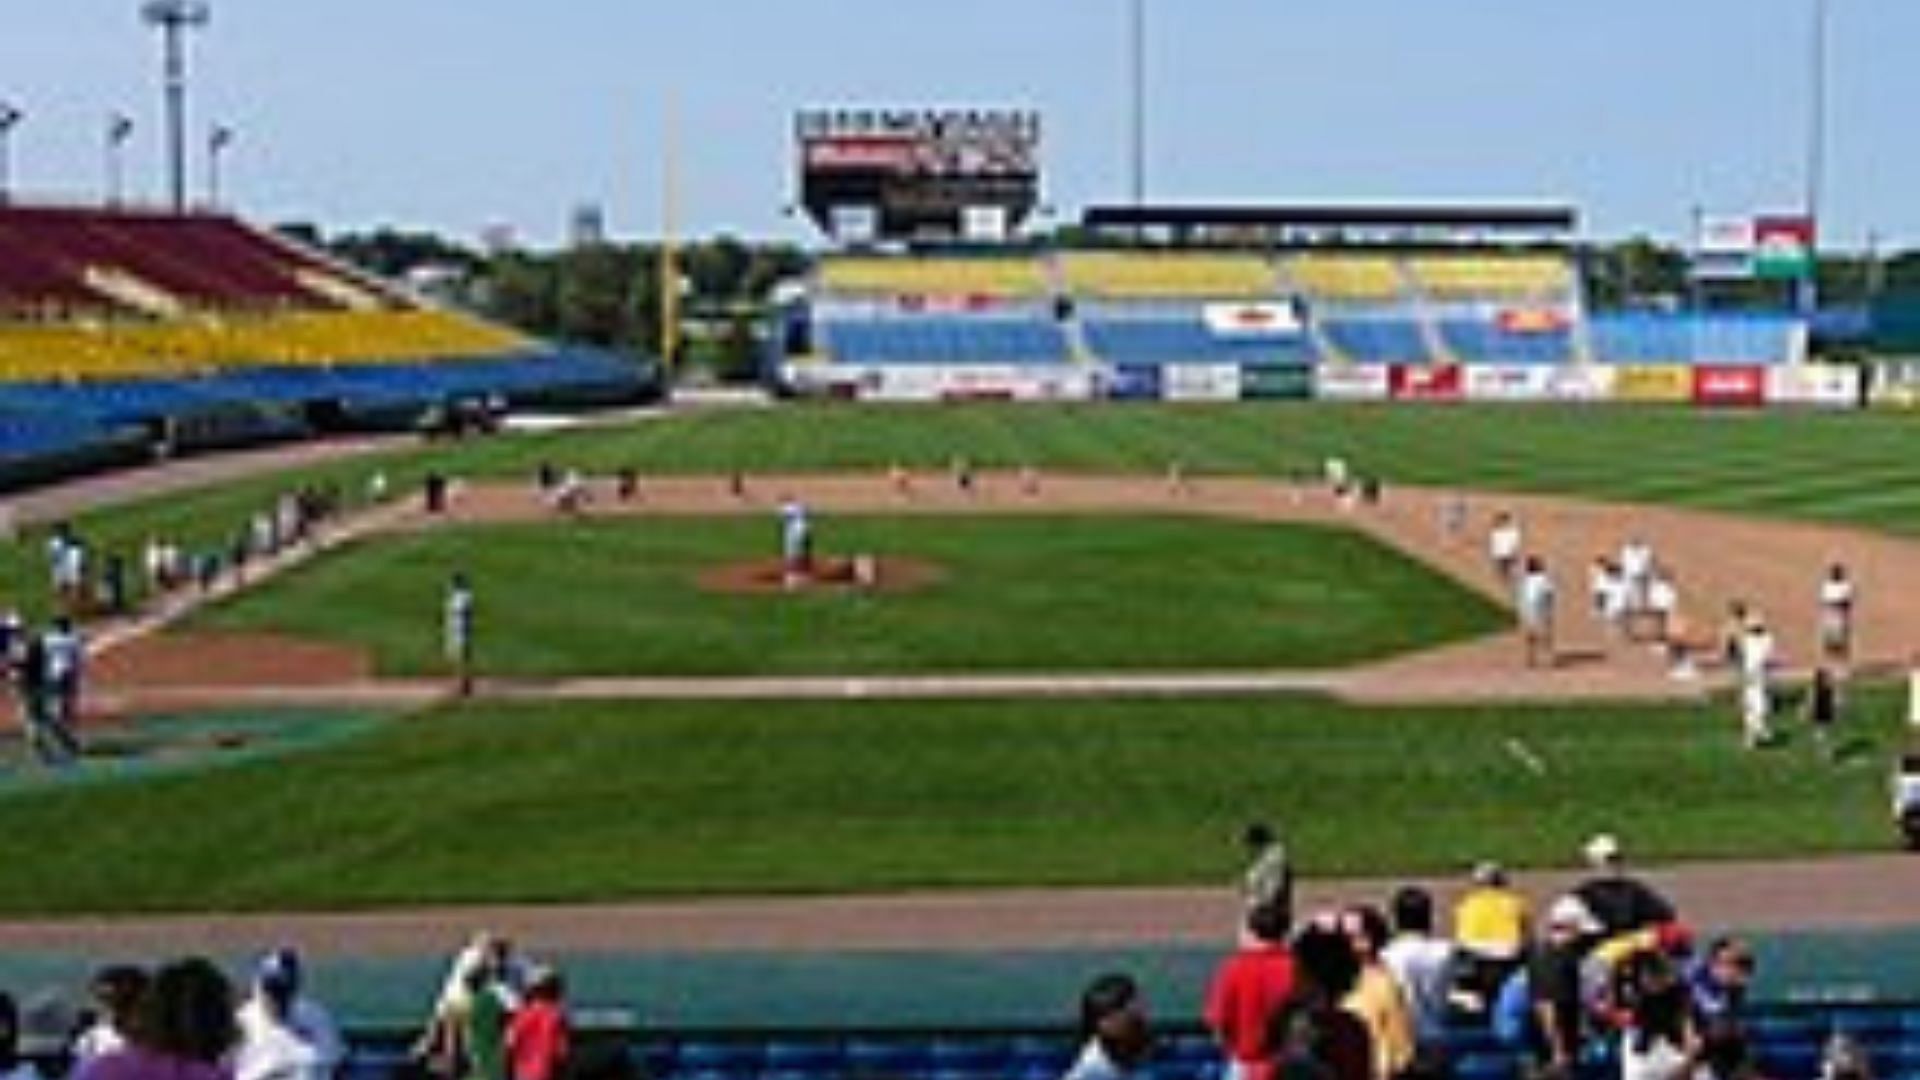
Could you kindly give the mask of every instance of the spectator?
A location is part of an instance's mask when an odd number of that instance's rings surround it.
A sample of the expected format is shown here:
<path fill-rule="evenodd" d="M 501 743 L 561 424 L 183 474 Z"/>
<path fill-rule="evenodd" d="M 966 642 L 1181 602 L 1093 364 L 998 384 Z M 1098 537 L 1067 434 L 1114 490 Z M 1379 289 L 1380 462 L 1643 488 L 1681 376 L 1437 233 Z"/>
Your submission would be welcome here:
<path fill-rule="evenodd" d="M 1920 749 L 1910 749 L 1897 760 L 1892 783 L 1892 809 L 1895 822 L 1909 850 L 1920 851 Z"/>
<path fill-rule="evenodd" d="M 1405 994 L 1381 956 L 1390 934 L 1387 918 L 1375 907 L 1359 907 L 1343 913 L 1342 926 L 1348 935 L 1359 967 L 1355 984 L 1342 1003 L 1344 1008 L 1359 1018 L 1367 1027 L 1373 1062 L 1373 1075 L 1384 1080 L 1401 1076 L 1414 1062 L 1416 1040 L 1414 1022 Z"/>
<path fill-rule="evenodd" d="M 13 997 L 5 992 L 0 992 L 0 1080 L 41 1080 L 41 1073 L 33 1063 L 23 1059 L 20 1053 L 20 1011 Z"/>
<path fill-rule="evenodd" d="M 1602 833 L 1590 838 L 1583 851 L 1593 875 L 1575 889 L 1574 893 L 1598 922 L 1606 938 L 1675 921 L 1675 910 L 1667 900 L 1649 886 L 1625 872 L 1621 847 L 1614 835 Z"/>
<path fill-rule="evenodd" d="M 1248 861 L 1243 883 L 1243 895 L 1247 912 L 1264 907 L 1274 908 L 1290 926 L 1292 917 L 1293 895 L 1293 876 L 1288 851 L 1273 829 L 1266 823 L 1256 822 L 1246 827 L 1242 838 Z"/>
<path fill-rule="evenodd" d="M 1453 915 L 1457 958 L 1456 988 L 1459 1002 L 1472 1013 L 1489 1009 L 1497 993 L 1524 959 L 1529 933 L 1529 906 L 1525 897 L 1510 887 L 1505 869 L 1496 863 L 1484 862 L 1474 868 L 1471 885 L 1456 904 Z"/>
<path fill-rule="evenodd" d="M 222 1063 L 237 1038 L 231 985 L 215 966 L 203 959 L 192 958 L 163 965 L 154 975 L 147 993 L 140 998 L 125 1048 L 91 1059 L 76 1072 L 76 1080 L 231 1080 Z"/>
<path fill-rule="evenodd" d="M 1366 1023 L 1339 1004 L 1351 994 L 1359 976 L 1360 965 L 1348 935 L 1333 920 L 1321 919 L 1303 928 L 1293 941 L 1297 993 L 1271 1017 L 1267 1040 L 1273 1059 L 1267 1073 L 1289 1078 L 1302 1075 L 1335 1080 L 1389 1080 L 1374 1073 L 1374 1052 Z"/>
<path fill-rule="evenodd" d="M 1288 924 L 1285 914 L 1274 905 L 1255 907 L 1247 916 L 1246 932 L 1237 951 L 1225 961 L 1215 975 L 1205 1002 L 1205 1021 L 1219 1043 L 1228 1062 L 1227 1080 L 1263 1080 L 1270 1072 L 1273 1047 L 1269 1040 L 1272 1017 L 1293 997 L 1296 987 L 1294 959 L 1285 941 Z"/>
<path fill-rule="evenodd" d="M 263 957 L 257 970 L 253 992 L 236 1015 L 241 1038 L 232 1061 L 235 1080 L 330 1080 L 345 1059 L 345 1047 L 334 1020 L 324 1007 L 303 992 L 303 971 L 299 956 L 282 948 Z"/>
<path fill-rule="evenodd" d="M 559 973 L 549 968 L 535 968 L 529 975 L 524 1001 L 512 1018 L 507 1030 L 506 1042 L 512 1080 L 561 1080 L 571 1056 L 571 1031 L 565 1005 L 565 984 Z"/>
<path fill-rule="evenodd" d="M 1453 968 L 1453 944 L 1435 936 L 1434 899 L 1425 889 L 1410 886 L 1400 889 L 1392 899 L 1392 913 L 1395 935 L 1382 951 L 1381 958 L 1401 989 L 1411 1010 L 1416 1038 L 1416 1058 L 1424 1059 L 1438 1056 L 1444 1038 Z"/>
<path fill-rule="evenodd" d="M 1737 1028 L 1741 1020 L 1747 992 L 1757 967 L 1751 947 L 1743 940 L 1729 937 L 1716 939 L 1690 969 L 1687 979 L 1693 1013 L 1701 1029 L 1719 1026 Z"/>
<path fill-rule="evenodd" d="M 92 978 L 89 990 L 97 1011 L 93 1022 L 75 1038 L 71 1050 L 76 1065 L 125 1047 L 134 1015 L 150 981 L 146 970 L 128 965 L 115 965 L 99 969 Z"/>
<path fill-rule="evenodd" d="M 1619 1047 L 1622 1080 L 1682 1080 L 1692 1074 L 1700 1048 L 1688 1006 L 1688 988 L 1667 956 L 1656 950 L 1641 950 L 1623 962 L 1617 981 L 1626 987 L 1627 1006 Z"/>
<path fill-rule="evenodd" d="M 1119 1080 L 1136 1074 L 1149 1055 L 1151 1040 L 1143 999 L 1134 980 L 1125 974 L 1111 973 L 1096 978 L 1081 996 L 1079 1033 L 1082 1045 L 1081 1053 L 1063 1080 Z"/>
<path fill-rule="evenodd" d="M 1604 929 L 1580 896 L 1570 894 L 1557 900 L 1548 911 L 1545 939 L 1537 946 L 1528 963 L 1527 980 L 1534 1021 L 1535 1055 L 1542 1077 L 1562 1078 L 1571 1077 L 1584 1039 L 1585 1002 L 1582 984 L 1582 961 L 1592 939 Z"/>
<path fill-rule="evenodd" d="M 506 1046 L 506 1030 L 511 1011 L 499 986 L 498 954 L 488 954 L 482 962 L 469 970 L 465 981 L 466 1005 L 460 1024 L 460 1045 L 464 1048 L 465 1064 L 464 1076 L 469 1080 L 509 1080 Z"/>

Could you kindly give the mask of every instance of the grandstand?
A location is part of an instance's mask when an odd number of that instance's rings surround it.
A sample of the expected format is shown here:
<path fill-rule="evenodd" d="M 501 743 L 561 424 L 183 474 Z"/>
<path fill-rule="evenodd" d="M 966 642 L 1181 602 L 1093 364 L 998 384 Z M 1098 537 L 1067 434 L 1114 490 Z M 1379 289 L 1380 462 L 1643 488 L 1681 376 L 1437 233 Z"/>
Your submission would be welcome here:
<path fill-rule="evenodd" d="M 174 450 L 292 436 L 330 427 L 403 427 L 450 398 L 485 397 L 512 403 L 590 403 L 637 398 L 646 390 L 638 366 L 605 354 L 554 348 L 462 313 L 439 308 L 269 233 L 224 216 L 60 207 L 0 206 L 0 482 L 139 453 L 155 442 Z"/>
<path fill-rule="evenodd" d="M 1761 372 L 1805 365 L 1809 348 L 1805 320 L 1793 314 L 1685 311 L 1591 312 L 1571 234 L 1572 214 L 1524 210 L 1142 210 L 1089 212 L 1094 248 L 919 254 L 829 254 L 821 259 L 799 310 L 789 313 L 788 353 L 774 358 L 787 389 L 852 396 L 968 396 L 1045 397 L 1030 385 L 1073 371 L 1090 394 L 1124 397 L 1300 396 L 1322 380 L 1344 386 L 1343 396 L 1407 396 L 1605 399 L 1620 385 L 1645 386 L 1633 369 L 1737 368 L 1748 383 L 1778 385 L 1780 401 L 1823 379 L 1766 379 Z M 1100 225 L 1142 230 L 1158 222 L 1152 244 L 1135 231 L 1110 243 Z M 1438 380 L 1399 370 L 1418 368 L 1451 372 Z M 1692 382 L 1663 373 L 1653 380 L 1677 388 Z M 1687 400 L 1678 388 L 1661 399 Z"/>

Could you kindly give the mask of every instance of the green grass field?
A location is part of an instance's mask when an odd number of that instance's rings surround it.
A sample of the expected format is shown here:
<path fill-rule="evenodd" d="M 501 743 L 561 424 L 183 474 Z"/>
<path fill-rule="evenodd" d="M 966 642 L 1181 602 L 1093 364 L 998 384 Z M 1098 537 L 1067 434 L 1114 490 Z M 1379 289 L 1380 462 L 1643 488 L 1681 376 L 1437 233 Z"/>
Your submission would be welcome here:
<path fill-rule="evenodd" d="M 405 486 L 433 467 L 472 477 L 526 478 L 543 459 L 600 472 L 626 466 L 657 473 L 880 469 L 895 461 L 927 470 L 962 454 L 981 467 L 1032 465 L 1059 470 L 1160 472 L 1175 458 L 1197 473 L 1311 474 L 1327 454 L 1339 454 L 1386 481 L 1549 492 L 1708 507 L 1761 515 L 1830 521 L 1907 534 L 1920 530 L 1920 418 L 1897 414 L 1747 413 L 1658 408 L 1410 406 L 1254 403 L 1225 405 L 983 405 L 868 407 L 818 405 L 682 414 L 630 425 L 411 450 L 99 511 L 79 520 L 100 549 L 131 551 L 150 533 L 198 545 L 228 538 L 244 516 L 292 482 L 334 479 L 355 493 L 377 468 Z M 0 598 L 40 610 L 45 570 L 36 529 L 21 543 L 0 548 Z"/>
<path fill-rule="evenodd" d="M 1369 539 L 1344 530 L 1179 517 L 825 518 L 820 524 L 822 550 L 903 556 L 931 562 L 946 575 L 928 589 L 902 594 L 718 595 L 698 584 L 701 570 L 769 557 L 778 548 L 773 523 L 759 518 L 523 524 L 436 530 L 356 545 L 246 594 L 196 621 L 209 628 L 277 631 L 371 646 L 384 672 L 419 675 L 441 671 L 439 601 L 448 571 L 456 566 L 472 576 L 480 601 L 480 670 L 510 676 L 823 674 L 964 671 L 1337 667 L 1498 630 L 1506 621 L 1489 602 Z"/>
<path fill-rule="evenodd" d="M 396 721 L 359 738 L 290 756 L 143 780 L 0 797 L 0 860 L 23 871 L 0 876 L 0 911 L 19 913 L 360 907 L 423 902 L 550 901 L 715 893 L 841 892 L 909 887 L 1209 883 L 1231 879 L 1238 828 L 1256 817 L 1279 823 L 1311 875 L 1453 870 L 1488 856 L 1518 864 L 1567 863 L 1580 839 L 1600 827 L 1619 831 L 1644 859 L 1824 852 L 1886 846 L 1884 754 L 1900 723 L 1893 694 L 1864 699 L 1854 737 L 1868 740 L 1849 764 L 1832 765 L 1801 744 L 1758 755 L 1740 752 L 1727 708 L 1357 709 L 1306 698 L 1188 702 L 745 704 L 479 706 Z M 1506 743 L 1519 739 L 1549 770 L 1536 776 L 1514 758 Z"/>

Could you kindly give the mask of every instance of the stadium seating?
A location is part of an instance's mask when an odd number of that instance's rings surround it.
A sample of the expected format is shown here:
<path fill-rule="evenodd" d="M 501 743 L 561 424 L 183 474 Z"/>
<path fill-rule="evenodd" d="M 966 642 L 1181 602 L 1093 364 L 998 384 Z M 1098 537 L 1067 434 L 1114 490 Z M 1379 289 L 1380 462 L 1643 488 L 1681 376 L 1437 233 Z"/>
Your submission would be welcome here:
<path fill-rule="evenodd" d="M 1575 342 L 1570 329 L 1563 328 L 1531 333 L 1519 333 L 1483 319 L 1447 318 L 1439 322 L 1439 330 L 1446 348 L 1457 361 L 1472 364 L 1511 365 L 1566 364 L 1575 361 Z"/>
<path fill-rule="evenodd" d="M 1417 288 L 1435 299 L 1480 301 L 1503 300 L 1562 300 L 1575 292 L 1575 279 L 1572 267 L 1564 257 L 1545 255 L 1476 255 L 1428 254 L 1409 257 L 1406 263 L 1410 279 Z"/>
<path fill-rule="evenodd" d="M 883 296 L 962 296 L 1032 298 L 1048 294 L 1052 288 L 1042 263 L 1032 257 L 912 257 L 848 256 L 828 258 L 820 264 L 817 286 L 828 294 Z"/>
<path fill-rule="evenodd" d="M 1284 261 L 1286 276 L 1294 288 L 1316 305 L 1335 304 L 1397 304 L 1409 300 L 1409 287 L 1398 261 L 1392 256 L 1369 254 L 1304 253 Z"/>
<path fill-rule="evenodd" d="M 1625 365 L 1672 365 L 1715 364 L 1771 366 L 1797 362 L 1803 358 L 1805 342 L 1804 324 L 1796 318 L 1784 315 L 1661 313 L 1634 312 L 1593 315 L 1589 325 L 1595 357 L 1602 363 Z"/>
<path fill-rule="evenodd" d="M 1330 349 L 1345 361 L 1366 364 L 1424 364 L 1433 362 L 1434 358 L 1421 323 L 1411 316 L 1385 317 L 1322 317 L 1317 324 Z"/>
<path fill-rule="evenodd" d="M 1220 333 L 1207 323 L 1204 309 L 1196 305 L 1158 304 L 1117 305 L 1105 303 L 1080 306 L 1079 314 L 1089 352 L 1100 362 L 1120 365 L 1206 363 L 1245 364 L 1305 364 L 1311 359 L 1302 337 Z"/>
<path fill-rule="evenodd" d="M 977 316 L 939 316 L 832 320 L 815 324 L 820 345 L 840 363 L 866 365 L 1062 364 L 1072 359 L 1067 339 L 1057 322 L 1038 314 L 998 314 Z"/>
<path fill-rule="evenodd" d="M 1068 293 L 1083 299 L 1271 299 L 1278 295 L 1275 267 L 1259 256 L 1227 254 L 1183 254 L 1097 251 L 1064 253 L 1058 257 L 1060 276 Z"/>

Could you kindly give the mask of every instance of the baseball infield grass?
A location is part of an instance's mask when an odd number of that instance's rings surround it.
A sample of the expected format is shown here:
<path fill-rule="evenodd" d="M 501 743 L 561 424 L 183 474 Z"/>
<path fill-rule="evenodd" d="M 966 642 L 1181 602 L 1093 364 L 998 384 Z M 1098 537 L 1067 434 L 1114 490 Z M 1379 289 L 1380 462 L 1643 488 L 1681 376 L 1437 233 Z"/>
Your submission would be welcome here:
<path fill-rule="evenodd" d="M 1370 539 L 1341 529 L 1167 516 L 943 518 L 826 516 L 816 523 L 818 547 L 830 554 L 901 557 L 933 565 L 941 577 L 921 590 L 897 593 L 719 594 L 700 582 L 703 571 L 767 560 L 777 552 L 777 524 L 770 518 L 631 519 L 462 527 L 380 538 L 336 553 L 205 614 L 196 625 L 225 630 L 268 630 L 370 647 L 382 671 L 403 676 L 442 672 L 440 602 L 448 573 L 457 568 L 470 576 L 478 599 L 478 669 L 493 676 L 744 675 L 1151 669 L 1317 669 L 1343 666 L 1493 632 L 1507 621 L 1490 602 Z"/>
<path fill-rule="evenodd" d="M 1849 719 L 1852 747 L 1837 765 L 1800 741 L 1763 754 L 1740 751 L 1728 707 L 1354 708 L 1305 697 L 1210 701 L 477 705 L 394 721 L 358 738 L 289 756 L 119 783 L 24 791 L 0 797 L 0 859 L 22 871 L 0 876 L 0 912 L 49 913 L 349 908 L 429 903 L 576 901 L 681 895 L 823 893 L 929 887 L 1210 884 L 1232 879 L 1238 829 L 1254 818 L 1279 824 L 1307 872 L 1318 876 L 1454 870 L 1489 856 L 1517 864 L 1565 864 L 1584 835 L 1614 829 L 1645 859 L 1782 855 L 1886 848 L 1885 764 L 1900 723 L 1897 694 L 1862 695 Z"/>

